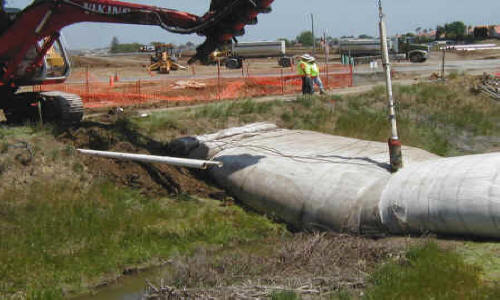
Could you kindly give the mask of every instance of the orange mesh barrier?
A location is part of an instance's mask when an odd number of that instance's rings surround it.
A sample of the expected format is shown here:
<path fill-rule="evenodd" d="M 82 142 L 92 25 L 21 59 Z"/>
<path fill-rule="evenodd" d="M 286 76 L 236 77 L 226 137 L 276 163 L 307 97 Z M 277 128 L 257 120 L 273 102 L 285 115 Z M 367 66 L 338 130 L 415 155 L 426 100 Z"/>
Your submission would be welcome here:
<path fill-rule="evenodd" d="M 221 72 L 220 76 L 187 76 L 181 79 L 177 78 L 170 78 L 163 80 L 142 80 L 119 82 L 100 80 L 89 74 L 81 76 L 73 76 L 71 80 L 81 82 L 39 86 L 32 88 L 37 91 L 44 91 L 57 90 L 80 95 L 86 108 L 97 108 L 133 105 L 166 101 L 175 105 L 181 102 L 189 102 L 212 101 L 274 95 L 287 95 L 301 93 L 301 78 L 289 69 L 278 69 L 263 75 L 250 76 L 248 70 L 244 67 L 241 74 Z M 353 86 L 352 70 L 349 66 L 337 65 L 330 65 L 321 67 L 321 78 L 326 89 L 339 88 Z"/>

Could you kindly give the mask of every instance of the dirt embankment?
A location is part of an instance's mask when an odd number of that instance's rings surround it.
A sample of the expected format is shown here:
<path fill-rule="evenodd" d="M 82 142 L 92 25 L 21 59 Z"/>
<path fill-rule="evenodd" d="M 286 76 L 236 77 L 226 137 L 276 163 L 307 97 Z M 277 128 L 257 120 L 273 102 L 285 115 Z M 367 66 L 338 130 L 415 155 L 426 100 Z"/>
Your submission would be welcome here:
<path fill-rule="evenodd" d="M 138 57 L 130 56 L 124 57 L 120 56 L 114 57 L 108 57 L 86 56 L 72 56 L 71 59 L 72 66 L 75 68 L 85 67 L 94 68 L 104 68 L 141 67 L 149 61 L 149 58 L 145 56 L 143 57 Z"/>
<path fill-rule="evenodd" d="M 98 178 L 105 178 L 119 185 L 141 190 L 143 194 L 154 197 L 192 195 L 208 198 L 222 199 L 226 196 L 223 191 L 207 183 L 202 172 L 196 172 L 181 168 L 158 164 L 150 164 L 85 156 L 81 156 L 81 161 L 92 175 Z M 67 131 L 59 136 L 58 140 L 76 148 L 157 155 L 169 155 L 168 144 L 158 142 L 135 131 L 127 121 L 119 121 L 115 123 L 104 123 L 84 122 L 80 128 Z"/>

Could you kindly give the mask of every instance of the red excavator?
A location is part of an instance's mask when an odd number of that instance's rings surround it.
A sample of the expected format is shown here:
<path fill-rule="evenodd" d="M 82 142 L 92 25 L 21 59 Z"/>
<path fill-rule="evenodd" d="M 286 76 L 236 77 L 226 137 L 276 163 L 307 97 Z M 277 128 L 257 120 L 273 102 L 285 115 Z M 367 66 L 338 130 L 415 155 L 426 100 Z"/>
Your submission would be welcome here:
<path fill-rule="evenodd" d="M 201 16 L 175 10 L 112 0 L 35 0 L 23 10 L 4 8 L 4 0 L 0 0 L 0 107 L 4 112 L 8 122 L 21 122 L 28 119 L 36 119 L 41 112 L 43 118 L 66 126 L 78 124 L 83 117 L 83 107 L 81 98 L 77 95 L 60 92 L 23 92 L 21 87 L 26 86 L 60 83 L 66 80 L 70 72 L 70 65 L 68 56 L 60 37 L 60 31 L 66 26 L 81 22 L 95 22 L 149 25 L 156 25 L 170 32 L 182 34 L 190 34 L 195 33 L 206 37 L 205 42 L 198 47 L 195 55 L 190 60 L 190 64 L 197 61 L 208 62 L 210 53 L 244 33 L 244 27 L 248 24 L 256 24 L 258 14 L 269 12 L 272 0 L 212 0 L 209 11 Z M 58 52 L 64 63 L 51 64 L 47 57 L 47 53 Z"/>

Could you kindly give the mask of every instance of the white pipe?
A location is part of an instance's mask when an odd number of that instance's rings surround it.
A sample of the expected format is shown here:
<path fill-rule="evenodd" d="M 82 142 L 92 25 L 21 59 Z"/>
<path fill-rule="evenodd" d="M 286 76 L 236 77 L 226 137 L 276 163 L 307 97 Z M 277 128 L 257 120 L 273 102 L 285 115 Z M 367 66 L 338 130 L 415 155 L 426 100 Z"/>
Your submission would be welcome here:
<path fill-rule="evenodd" d="M 191 168 L 202 169 L 206 169 L 210 167 L 222 167 L 224 163 L 217 161 L 212 161 L 192 159 L 181 158 L 161 156 L 158 156 L 139 154 L 122 153 L 114 152 L 80 149 L 76 150 L 81 153 L 86 155 L 117 159 L 125 160 L 138 161 L 150 163 L 159 163 L 166 164 L 174 166 Z"/>

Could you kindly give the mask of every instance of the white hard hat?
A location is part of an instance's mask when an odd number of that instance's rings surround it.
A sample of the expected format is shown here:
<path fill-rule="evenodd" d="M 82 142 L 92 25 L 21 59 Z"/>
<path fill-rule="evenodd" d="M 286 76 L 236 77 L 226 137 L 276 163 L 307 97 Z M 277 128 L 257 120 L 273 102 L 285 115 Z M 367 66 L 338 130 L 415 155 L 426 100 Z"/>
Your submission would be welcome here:
<path fill-rule="evenodd" d="M 310 55 L 306 53 L 307 54 L 302 55 L 301 58 L 302 59 L 307 60 L 305 61 L 310 61 L 313 57 Z"/>

